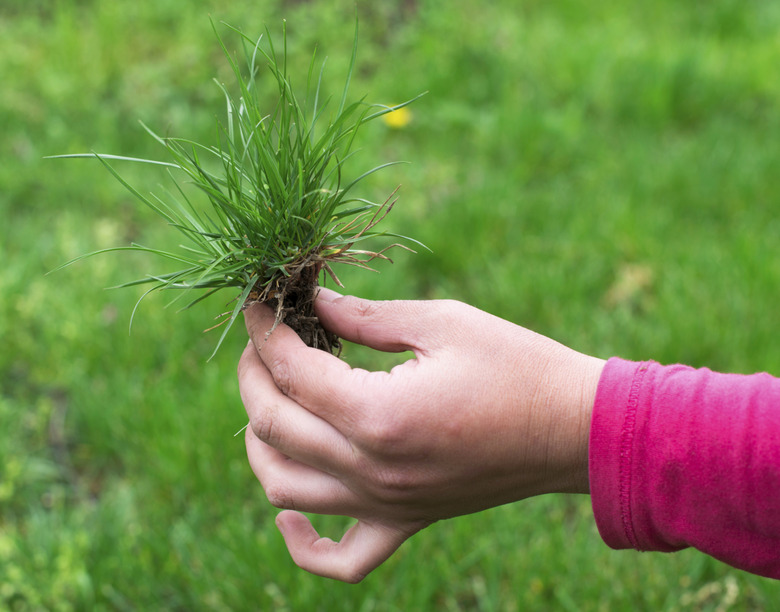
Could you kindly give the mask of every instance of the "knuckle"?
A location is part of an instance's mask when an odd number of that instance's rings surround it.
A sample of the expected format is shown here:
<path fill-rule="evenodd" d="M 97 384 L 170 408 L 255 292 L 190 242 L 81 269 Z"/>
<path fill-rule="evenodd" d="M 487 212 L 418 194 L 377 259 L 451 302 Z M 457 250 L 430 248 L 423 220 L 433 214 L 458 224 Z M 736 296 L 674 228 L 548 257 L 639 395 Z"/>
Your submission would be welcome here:
<path fill-rule="evenodd" d="M 251 429 L 256 437 L 267 444 L 273 447 L 278 447 L 280 440 L 279 428 L 276 425 L 276 416 L 279 412 L 277 405 L 270 405 L 263 410 L 253 414 L 250 418 Z"/>
<path fill-rule="evenodd" d="M 425 479 L 418 469 L 406 465 L 402 466 L 396 464 L 374 470 L 366 487 L 365 491 L 374 503 L 387 507 L 392 507 L 395 512 L 418 505 L 421 498 L 421 494 L 425 494 Z"/>
<path fill-rule="evenodd" d="M 270 365 L 270 371 L 277 386 L 282 393 L 288 396 L 294 385 L 294 370 L 288 356 L 282 355 L 276 358 Z"/>
<path fill-rule="evenodd" d="M 277 508 L 283 509 L 294 510 L 296 509 L 293 492 L 290 487 L 283 483 L 279 482 L 273 482 L 265 485 L 265 494 L 270 504 Z"/>
<path fill-rule="evenodd" d="M 361 416 L 356 421 L 355 435 L 369 453 L 385 458 L 398 458 L 409 454 L 421 442 L 420 435 L 424 428 L 417 413 L 409 407 L 424 401 L 417 387 L 405 385 L 401 387 L 393 386 L 386 388 L 394 390 L 393 396 L 405 398 L 402 406 L 392 399 L 374 396 L 356 413 Z"/>
<path fill-rule="evenodd" d="M 376 474 L 377 492 L 377 496 L 385 502 L 397 502 L 410 496 L 418 489 L 418 479 L 412 470 L 407 467 L 394 466 L 380 471 Z"/>
<path fill-rule="evenodd" d="M 342 570 L 341 577 L 343 581 L 349 584 L 357 584 L 363 580 L 367 575 L 367 573 L 363 567 L 362 563 L 356 562 L 348 563 Z"/>
<path fill-rule="evenodd" d="M 352 296 L 345 296 L 343 299 L 345 303 L 345 306 L 353 310 L 361 318 L 372 318 L 381 313 L 384 306 L 385 302 L 381 301 L 376 301 L 363 299 Z"/>
<path fill-rule="evenodd" d="M 362 435 L 367 447 L 373 452 L 381 456 L 395 456 L 402 453 L 405 449 L 405 444 L 408 439 L 406 424 L 397 416 L 393 418 L 375 419 L 364 425 Z"/>
<path fill-rule="evenodd" d="M 354 331 L 356 343 L 365 344 L 371 340 L 367 336 L 367 330 L 372 328 L 383 320 L 383 314 L 385 302 L 366 300 L 350 296 L 341 299 L 345 299 L 347 308 L 351 309 L 355 321 L 360 321 L 360 325 L 355 325 Z"/>

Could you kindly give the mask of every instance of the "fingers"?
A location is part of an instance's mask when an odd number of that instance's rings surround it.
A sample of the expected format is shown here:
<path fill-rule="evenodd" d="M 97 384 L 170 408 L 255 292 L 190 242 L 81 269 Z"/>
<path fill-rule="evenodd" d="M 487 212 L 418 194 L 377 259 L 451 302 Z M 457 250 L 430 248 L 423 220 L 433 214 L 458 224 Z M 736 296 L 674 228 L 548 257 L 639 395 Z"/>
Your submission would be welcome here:
<path fill-rule="evenodd" d="M 267 306 L 256 304 L 245 311 L 245 322 L 259 356 L 280 392 L 332 425 L 345 434 L 350 432 L 368 403 L 373 403 L 379 398 L 386 396 L 376 385 L 383 385 L 384 373 L 371 373 L 351 369 L 345 362 L 322 350 L 307 347 L 292 329 L 281 323 L 268 335 L 274 324 L 274 314 Z"/>
<path fill-rule="evenodd" d="M 407 350 L 419 352 L 428 344 L 431 332 L 436 330 L 438 326 L 434 324 L 438 309 L 442 302 L 410 301 L 371 301 L 349 296 L 342 296 L 332 290 L 320 288 L 315 306 L 319 318 L 325 327 L 344 339 L 386 352 L 401 352 Z"/>
<path fill-rule="evenodd" d="M 351 583 L 358 583 L 369 573 L 383 562 L 407 539 L 423 526 L 408 530 L 376 524 L 360 520 L 345 533 L 339 543 L 319 536 L 307 517 L 297 512 L 286 511 L 279 514 L 276 521 L 293 560 L 301 568 L 314 574 Z"/>
<path fill-rule="evenodd" d="M 300 567 L 316 574 L 349 582 L 357 582 L 388 558 L 404 541 L 424 525 L 407 528 L 361 519 L 337 542 L 319 536 L 306 517 L 291 510 L 358 517 L 372 516 L 370 504 L 347 485 L 359 455 L 348 438 L 384 399 L 394 395 L 390 391 L 390 374 L 354 370 L 333 355 L 306 346 L 292 329 L 282 324 L 275 326 L 274 312 L 265 305 L 254 305 L 245 311 L 245 320 L 252 342 L 245 350 L 239 364 L 240 391 L 251 425 L 244 438 L 249 462 L 272 504 L 288 510 L 279 515 L 277 522 L 293 559 Z M 376 303 L 348 298 L 328 309 L 327 292 L 323 301 L 321 319 L 326 326 L 343 337 L 387 351 L 420 350 L 417 344 L 424 333 L 408 323 L 425 324 L 427 310 L 412 302 Z"/>
<path fill-rule="evenodd" d="M 271 504 L 278 508 L 293 509 L 324 514 L 349 515 L 355 514 L 360 502 L 353 493 L 337 478 L 321 470 L 301 463 L 285 455 L 258 439 L 251 431 L 247 430 L 245 437 L 246 450 L 250 466 L 263 487 Z"/>
<path fill-rule="evenodd" d="M 350 444 L 334 427 L 286 396 L 280 391 L 254 346 L 250 342 L 241 358 L 238 373 L 240 394 L 248 416 L 252 435 L 286 455 L 304 463 L 318 465 L 321 469 L 333 473 L 341 471 L 344 465 L 352 456 Z"/>
<path fill-rule="evenodd" d="M 264 355 L 268 353 L 266 349 L 276 344 L 283 348 L 287 352 L 308 352 L 309 348 L 291 328 L 283 324 L 276 325 L 275 314 L 271 308 L 265 304 L 255 303 L 244 311 L 245 324 L 250 337 L 258 352 Z M 318 352 L 327 355 L 324 351 Z"/>
<path fill-rule="evenodd" d="M 246 327 L 252 341 L 262 361 L 271 373 L 278 387 L 285 394 L 295 398 L 294 387 L 305 388 L 312 387 L 319 396 L 325 395 L 319 387 L 331 378 L 342 384 L 342 377 L 350 370 L 347 364 L 325 351 L 308 347 L 291 328 L 283 324 L 275 325 L 275 317 L 273 312 L 268 306 L 261 304 L 254 304 L 244 312 Z"/>

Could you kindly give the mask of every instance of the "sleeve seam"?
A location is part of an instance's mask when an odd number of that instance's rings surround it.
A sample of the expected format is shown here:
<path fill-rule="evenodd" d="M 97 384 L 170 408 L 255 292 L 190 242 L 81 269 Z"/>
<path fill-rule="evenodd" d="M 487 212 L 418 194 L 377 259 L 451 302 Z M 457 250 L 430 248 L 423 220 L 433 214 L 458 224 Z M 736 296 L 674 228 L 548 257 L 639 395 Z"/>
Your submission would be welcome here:
<path fill-rule="evenodd" d="M 633 463 L 633 446 L 640 393 L 644 377 L 649 368 L 649 363 L 643 363 L 638 368 L 633 379 L 628 398 L 624 420 L 621 432 L 619 483 L 619 492 L 622 524 L 626 537 L 632 548 L 640 550 L 634 526 L 632 511 L 632 485 Z"/>

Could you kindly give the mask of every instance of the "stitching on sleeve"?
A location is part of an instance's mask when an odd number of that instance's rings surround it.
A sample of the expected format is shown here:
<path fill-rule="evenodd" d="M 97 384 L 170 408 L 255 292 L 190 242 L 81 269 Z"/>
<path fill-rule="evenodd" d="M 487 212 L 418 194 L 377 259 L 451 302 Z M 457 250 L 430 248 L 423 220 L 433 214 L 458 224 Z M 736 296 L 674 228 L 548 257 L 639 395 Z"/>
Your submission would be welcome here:
<path fill-rule="evenodd" d="M 631 546 L 635 549 L 639 549 L 631 511 L 632 481 L 633 445 L 640 391 L 645 374 L 649 368 L 649 362 L 640 365 L 635 374 L 629 394 L 621 435 L 620 456 L 620 493 L 621 515 L 625 534 Z"/>

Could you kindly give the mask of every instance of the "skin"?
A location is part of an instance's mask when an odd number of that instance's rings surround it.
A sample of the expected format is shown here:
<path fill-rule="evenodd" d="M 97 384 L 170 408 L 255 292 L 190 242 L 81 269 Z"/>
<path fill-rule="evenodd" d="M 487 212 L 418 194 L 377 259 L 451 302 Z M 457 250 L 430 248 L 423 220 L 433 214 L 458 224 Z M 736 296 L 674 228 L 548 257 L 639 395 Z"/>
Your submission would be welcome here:
<path fill-rule="evenodd" d="M 294 561 L 308 572 L 348 582 L 359 582 L 416 532 L 440 520 L 547 493 L 588 493 L 588 436 L 597 383 L 605 362 L 576 352 L 552 340 L 454 300 L 372 302 L 322 289 L 316 299 L 316 312 L 325 327 L 345 339 L 388 352 L 412 351 L 415 357 L 384 373 L 355 369 L 331 354 L 307 347 L 292 330 L 281 324 L 269 335 L 275 316 L 267 306 L 255 304 L 244 313 L 250 340 L 240 360 L 238 370 L 240 393 L 250 421 L 245 440 L 249 462 L 272 505 L 284 509 L 275 520 Z M 302 512 L 351 516 L 358 520 L 338 542 L 320 536 Z"/>

